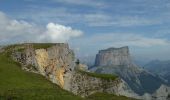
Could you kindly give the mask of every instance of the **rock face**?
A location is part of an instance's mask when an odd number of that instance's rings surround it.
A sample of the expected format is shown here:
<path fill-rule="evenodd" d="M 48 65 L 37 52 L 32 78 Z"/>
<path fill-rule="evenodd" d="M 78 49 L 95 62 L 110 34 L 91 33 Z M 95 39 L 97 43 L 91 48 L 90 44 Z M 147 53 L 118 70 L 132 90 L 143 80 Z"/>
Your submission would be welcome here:
<path fill-rule="evenodd" d="M 118 78 L 119 79 L 113 80 L 107 80 L 100 78 L 81 73 L 77 70 L 87 71 L 87 66 L 80 63 L 78 67 L 75 63 L 75 61 L 74 52 L 70 49 L 69 48 L 68 44 L 59 43 L 49 47 L 43 48 L 44 46 L 36 48 L 34 44 L 25 44 L 18 46 L 13 50 L 12 54 L 12 58 L 22 64 L 22 69 L 33 72 L 41 74 L 54 83 L 58 84 L 60 87 L 66 90 L 70 91 L 75 94 L 83 97 L 87 96 L 96 92 L 102 92 L 113 93 L 119 95 L 124 95 L 130 97 L 138 97 L 129 87 L 124 81 Z"/>
<path fill-rule="evenodd" d="M 161 85 L 159 89 L 154 93 L 152 95 L 153 100 L 170 100 L 170 87 L 163 85 Z"/>
<path fill-rule="evenodd" d="M 132 91 L 129 87 L 122 79 L 118 78 L 115 80 L 111 80 L 113 79 L 106 80 L 101 78 L 97 78 L 92 76 L 89 76 L 89 75 L 78 72 L 75 72 L 73 75 L 72 81 L 71 83 L 72 87 L 70 89 L 74 94 L 84 96 L 82 97 L 90 95 L 96 92 L 102 92 L 106 93 L 119 95 L 123 95 L 128 97 L 139 98 L 139 96 Z"/>
<path fill-rule="evenodd" d="M 54 46 L 44 49 L 45 48 L 38 49 L 34 49 L 33 45 L 31 44 L 26 44 L 24 48 L 26 49 L 21 52 L 19 51 L 13 53 L 13 58 L 17 61 L 21 63 L 24 65 L 23 69 L 26 69 L 33 72 L 32 67 L 26 67 L 29 66 L 34 66 L 35 68 L 38 72 L 39 73 L 45 76 L 54 83 L 58 84 L 59 86 L 63 88 L 67 88 L 70 80 L 69 80 L 71 76 L 72 75 L 68 75 L 71 74 L 73 70 L 75 65 L 74 62 L 74 54 L 72 50 L 70 50 L 68 44 L 55 44 Z"/>
<path fill-rule="evenodd" d="M 143 100 L 170 100 L 170 87 L 169 87 L 165 85 L 161 85 L 160 88 L 159 88 L 152 94 L 145 93 L 142 97 Z"/>
<path fill-rule="evenodd" d="M 144 68 L 150 71 L 151 72 L 159 75 L 168 81 L 169 85 L 170 83 L 170 60 L 168 61 L 169 60 L 166 61 L 155 60 L 151 61 L 144 66 Z"/>
<path fill-rule="evenodd" d="M 128 47 L 124 47 L 120 48 L 111 48 L 104 50 L 100 50 L 98 54 L 96 56 L 95 67 L 94 67 L 90 70 L 99 73 L 115 74 L 119 76 L 126 82 L 127 82 L 131 89 L 136 93 L 140 95 L 142 95 L 146 92 L 151 94 L 158 89 L 161 85 L 162 84 L 164 84 L 164 81 L 160 78 L 157 76 L 153 74 L 148 72 L 134 64 L 131 59 Z"/>
<path fill-rule="evenodd" d="M 100 50 L 98 54 L 96 55 L 95 66 L 109 66 L 116 65 L 114 66 L 121 65 L 129 65 L 131 63 L 129 51 L 128 47 L 123 47 L 121 48 L 109 48 L 105 50 Z"/>

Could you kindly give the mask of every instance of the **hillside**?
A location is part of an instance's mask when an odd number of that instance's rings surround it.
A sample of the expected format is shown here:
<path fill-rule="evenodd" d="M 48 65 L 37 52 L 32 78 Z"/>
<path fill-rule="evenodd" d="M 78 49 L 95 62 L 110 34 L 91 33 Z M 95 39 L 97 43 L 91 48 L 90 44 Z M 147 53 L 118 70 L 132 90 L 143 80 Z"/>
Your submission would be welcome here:
<path fill-rule="evenodd" d="M 155 60 L 148 62 L 145 66 L 144 64 L 144 68 L 151 72 L 159 75 L 169 81 L 168 82 L 170 85 L 170 60 L 164 61 L 156 60 Z"/>
<path fill-rule="evenodd" d="M 65 91 L 56 85 L 52 83 L 42 76 L 41 75 L 21 70 L 21 68 L 19 64 L 13 61 L 12 60 L 12 59 L 8 57 L 7 53 L 1 53 L 0 56 L 0 98 L 6 100 L 7 98 L 16 99 L 16 100 L 21 99 L 28 100 L 35 99 L 39 99 L 43 100 L 52 99 L 67 100 L 65 99 L 77 100 L 81 100 L 81 98 L 70 93 L 66 91 Z"/>
<path fill-rule="evenodd" d="M 41 75 L 25 71 L 21 69 L 21 65 L 10 58 L 10 52 L 8 52 L 16 46 L 11 46 L 7 48 L 6 48 L 5 52 L 0 53 L 0 100 L 43 100 L 80 100 L 84 99 L 80 97 L 73 94 L 62 89 L 58 86 L 52 83 L 44 77 Z M 133 100 L 128 98 L 119 96 L 104 94 L 105 93 L 100 93 L 100 98 L 96 98 L 96 95 L 92 95 L 88 98 L 84 98 L 86 99 L 95 100 L 106 100 L 104 99 L 111 100 L 119 100 L 120 98 L 124 98 L 120 100 Z M 40 46 L 42 45 L 37 45 Z"/>
<path fill-rule="evenodd" d="M 139 67 L 132 61 L 130 52 L 128 47 L 126 45 L 125 47 L 117 48 L 112 47 L 107 49 L 101 50 L 96 54 L 96 57 L 94 66 L 91 70 L 98 73 L 111 74 L 115 75 L 115 74 L 123 79 L 136 94 L 142 95 L 147 92 L 151 94 L 155 92 L 161 85 L 165 83 L 162 79 L 147 71 Z"/>

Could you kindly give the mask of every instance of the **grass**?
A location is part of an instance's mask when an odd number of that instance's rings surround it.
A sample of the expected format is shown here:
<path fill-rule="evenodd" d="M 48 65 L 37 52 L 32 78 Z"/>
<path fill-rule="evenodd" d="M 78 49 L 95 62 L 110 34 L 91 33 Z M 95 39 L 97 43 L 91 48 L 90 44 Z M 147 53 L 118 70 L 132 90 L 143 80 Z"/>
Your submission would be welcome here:
<path fill-rule="evenodd" d="M 43 49 L 41 48 L 46 49 L 56 44 L 54 43 L 33 43 L 33 47 L 36 49 Z"/>
<path fill-rule="evenodd" d="M 0 53 L 0 100 L 69 100 L 81 100 L 82 98 L 78 96 L 76 96 L 71 93 L 62 89 L 56 85 L 52 83 L 43 77 L 43 76 L 29 72 L 23 71 L 16 62 L 14 62 L 8 55 L 7 57 L 7 53 Z"/>
<path fill-rule="evenodd" d="M 89 98 L 82 98 L 71 93 L 62 89 L 58 86 L 57 85 L 52 83 L 41 75 L 29 72 L 27 72 L 21 69 L 21 65 L 10 58 L 10 54 L 13 47 L 14 48 L 19 45 L 11 45 L 13 46 L 6 47 L 6 48 L 5 52 L 1 53 L 0 54 L 0 100 L 133 100 L 131 99 L 123 99 L 127 97 L 118 96 L 102 93 L 97 93 L 88 97 Z M 116 76 L 101 74 L 102 75 L 86 72 L 80 72 L 86 74 L 87 74 L 91 76 L 100 77 L 107 79 L 114 79 L 118 78 Z M 45 47 L 49 47 L 45 44 L 36 44 L 37 47 L 35 48 Z"/>
<path fill-rule="evenodd" d="M 112 94 L 100 93 L 96 93 L 92 95 L 91 95 L 86 99 L 91 100 L 135 100 L 137 99 L 128 98 L 124 96 L 117 96 Z"/>
<path fill-rule="evenodd" d="M 101 74 L 89 72 L 84 71 L 80 70 L 76 70 L 79 72 L 83 74 L 85 74 L 89 76 L 100 78 L 108 80 L 112 79 L 110 80 L 114 80 L 118 78 L 116 75 L 106 74 Z"/>
<path fill-rule="evenodd" d="M 17 48 L 17 51 L 21 51 L 22 52 L 25 48 L 21 46 L 28 44 L 32 44 L 34 49 L 46 49 L 50 47 L 55 45 L 57 43 L 25 43 L 23 44 L 15 44 L 7 46 L 5 49 L 9 50 L 10 49 Z"/>

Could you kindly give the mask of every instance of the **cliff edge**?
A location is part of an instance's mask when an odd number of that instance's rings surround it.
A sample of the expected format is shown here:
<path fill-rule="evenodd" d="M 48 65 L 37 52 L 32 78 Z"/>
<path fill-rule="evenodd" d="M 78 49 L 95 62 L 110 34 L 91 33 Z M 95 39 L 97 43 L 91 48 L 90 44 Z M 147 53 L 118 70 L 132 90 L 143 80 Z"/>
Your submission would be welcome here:
<path fill-rule="evenodd" d="M 123 80 L 113 75 L 106 77 L 109 75 L 104 74 L 100 75 L 93 73 L 89 72 L 86 70 L 81 70 L 87 68 L 81 64 L 76 65 L 75 60 L 74 52 L 69 48 L 68 44 L 61 43 L 51 44 L 44 44 L 28 43 L 26 44 L 16 45 L 12 47 L 11 51 L 13 59 L 18 62 L 22 65 L 22 69 L 43 75 L 44 76 L 49 80 L 54 83 L 58 85 L 62 88 L 75 94 L 84 97 L 86 97 L 92 94 L 99 92 L 110 93 L 108 94 L 124 95 L 130 97 L 137 97 L 136 95 Z"/>
<path fill-rule="evenodd" d="M 97 53 L 95 63 L 93 68 L 89 70 L 96 72 L 97 73 L 101 73 L 117 75 L 123 79 L 130 87 L 134 92 L 140 95 L 142 95 L 146 92 L 151 94 L 155 92 L 162 84 L 165 84 L 164 80 L 163 80 L 157 76 L 145 70 L 133 63 L 132 59 L 131 61 L 131 56 L 129 52 L 129 49 L 126 45 L 125 47 L 117 48 L 110 48 L 103 50 L 99 50 L 98 55 Z M 152 84 L 153 83 L 155 84 Z"/>

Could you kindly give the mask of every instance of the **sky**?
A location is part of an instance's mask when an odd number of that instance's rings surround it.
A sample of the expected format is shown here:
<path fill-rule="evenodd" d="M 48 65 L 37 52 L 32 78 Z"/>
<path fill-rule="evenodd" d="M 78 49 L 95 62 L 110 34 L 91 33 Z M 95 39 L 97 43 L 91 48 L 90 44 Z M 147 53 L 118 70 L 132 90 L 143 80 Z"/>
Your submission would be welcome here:
<path fill-rule="evenodd" d="M 147 61 L 156 59 L 165 60 L 170 60 L 170 0 L 0 0 L 0 45 L 7 44 L 30 42 L 48 42 L 53 43 L 64 42 L 68 42 L 71 48 L 75 50 L 76 56 L 82 59 L 91 60 L 93 59 L 100 49 L 106 49 L 110 47 L 114 47 L 129 46 L 131 55 L 133 59 L 143 61 Z"/>

